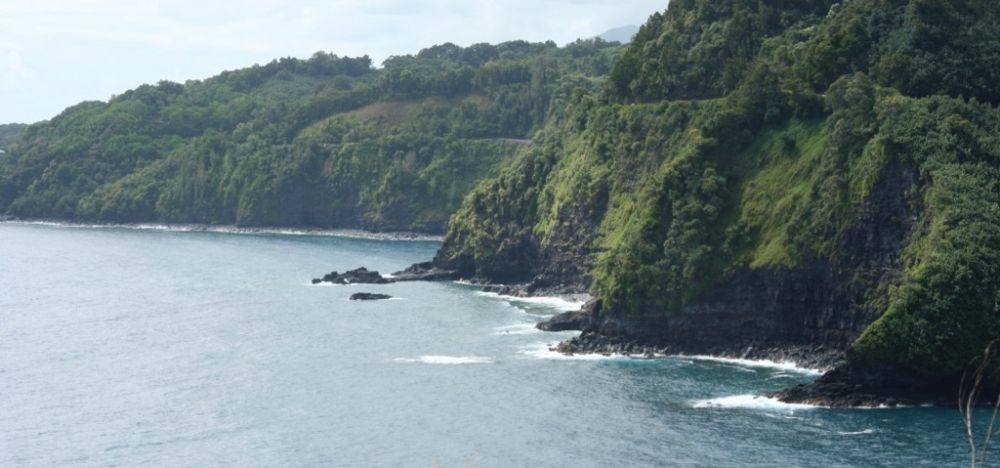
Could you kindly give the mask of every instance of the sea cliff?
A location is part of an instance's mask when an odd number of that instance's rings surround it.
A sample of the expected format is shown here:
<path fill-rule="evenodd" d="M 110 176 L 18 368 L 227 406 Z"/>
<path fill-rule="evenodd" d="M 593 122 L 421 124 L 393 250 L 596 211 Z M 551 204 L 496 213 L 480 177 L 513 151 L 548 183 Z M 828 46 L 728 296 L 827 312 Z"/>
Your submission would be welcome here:
<path fill-rule="evenodd" d="M 849 405 L 951 400 L 966 366 L 1000 331 L 1000 120 L 998 91 L 984 83 L 1000 80 L 996 36 L 981 41 L 977 30 L 995 28 L 999 8 L 995 3 L 968 1 L 784 2 L 780 5 L 693 0 L 676 2 L 645 24 L 600 93 L 577 92 L 565 112 L 548 122 L 529 147 L 471 193 L 452 221 L 435 265 L 484 282 L 520 284 L 527 291 L 590 291 L 595 299 L 583 312 L 560 317 L 543 328 L 582 328 L 582 334 L 558 347 L 565 352 L 710 353 L 728 356 L 788 359 L 831 370 L 815 385 L 778 393 L 784 400 Z"/>

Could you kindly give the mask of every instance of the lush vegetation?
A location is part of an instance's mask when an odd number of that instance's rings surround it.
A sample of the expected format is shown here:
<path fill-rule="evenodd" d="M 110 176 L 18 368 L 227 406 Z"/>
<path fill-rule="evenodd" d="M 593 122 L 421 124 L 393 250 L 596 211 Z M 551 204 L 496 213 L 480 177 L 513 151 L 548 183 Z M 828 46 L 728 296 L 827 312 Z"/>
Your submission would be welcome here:
<path fill-rule="evenodd" d="M 11 144 L 17 140 L 27 126 L 26 124 L 2 124 L 0 127 L 0 149 L 5 150 L 11 146 Z"/>
<path fill-rule="evenodd" d="M 853 344 L 858 357 L 937 376 L 955 374 L 1000 331 L 1000 93 L 1000 3 L 983 0 L 762 1 L 674 0 L 666 12 L 652 16 L 611 73 L 606 87 L 599 92 L 577 91 L 565 111 L 553 118 L 527 151 L 473 191 L 453 219 L 440 259 L 470 274 L 502 279 L 539 269 L 537 260 L 562 247 L 566 233 L 597 226 L 587 240 L 597 259 L 591 290 L 609 312 L 634 318 L 663 316 L 698 304 L 707 288 L 739 269 L 792 269 L 817 260 L 833 266 L 850 264 L 840 248 L 869 201 L 874 187 L 900 166 L 918 175 L 914 186 L 896 188 L 920 218 L 905 236 L 904 271 L 865 284 L 867 300 L 887 312 Z"/>
<path fill-rule="evenodd" d="M 437 260 L 468 274 L 501 281 L 528 281 L 556 259 L 583 255 L 595 265 L 585 279 L 607 313 L 638 320 L 689 310 L 736 271 L 791 271 L 820 263 L 863 286 L 866 305 L 885 312 L 853 343 L 853 357 L 935 376 L 954 375 L 1000 331 L 1000 87 L 1000 3 L 984 0 L 673 0 L 666 12 L 654 14 L 627 48 L 595 40 L 559 46 L 521 42 L 463 47 L 447 44 L 389 60 L 378 70 L 367 59 L 318 54 L 308 60 L 286 59 L 197 82 L 146 85 L 103 102 L 80 103 L 49 121 L 27 127 L 0 162 L 0 210 L 16 216 L 117 221 L 161 221 L 440 230 L 453 212 L 445 245 Z M 898 226 L 902 263 L 898 272 L 864 272 L 850 239 L 887 191 L 915 215 Z M 914 175 L 912 183 L 889 184 L 899 171 Z"/>
<path fill-rule="evenodd" d="M 553 43 L 510 42 L 497 45 L 479 44 L 464 48 L 449 44 L 428 48 L 412 56 L 392 57 L 376 70 L 367 57 L 345 58 L 319 52 L 308 60 L 280 59 L 265 65 L 227 72 L 206 80 L 141 86 L 103 102 L 83 102 L 53 118 L 27 128 L 0 162 L 0 212 L 20 217 L 119 222 L 163 221 L 253 225 L 288 225 L 442 232 L 448 217 L 478 180 L 494 173 L 500 163 L 512 156 L 575 88 L 597 89 L 623 50 L 618 44 L 589 39 L 558 47 Z"/>

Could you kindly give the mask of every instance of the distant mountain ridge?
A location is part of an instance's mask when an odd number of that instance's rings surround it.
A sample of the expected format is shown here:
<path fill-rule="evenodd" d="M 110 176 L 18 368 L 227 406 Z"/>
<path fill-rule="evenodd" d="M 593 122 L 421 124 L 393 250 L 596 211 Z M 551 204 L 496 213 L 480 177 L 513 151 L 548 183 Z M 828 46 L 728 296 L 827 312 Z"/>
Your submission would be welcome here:
<path fill-rule="evenodd" d="M 635 25 L 626 25 L 611 29 L 597 36 L 600 39 L 611 42 L 619 42 L 625 44 L 631 42 L 634 37 L 639 31 L 639 27 Z"/>

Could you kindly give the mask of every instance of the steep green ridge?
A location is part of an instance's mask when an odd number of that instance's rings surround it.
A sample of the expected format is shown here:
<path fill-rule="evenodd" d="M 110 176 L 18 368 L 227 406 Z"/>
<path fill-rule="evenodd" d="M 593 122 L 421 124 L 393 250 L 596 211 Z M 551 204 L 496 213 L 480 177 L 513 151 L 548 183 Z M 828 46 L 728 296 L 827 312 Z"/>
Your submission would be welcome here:
<path fill-rule="evenodd" d="M 27 127 L 27 124 L 20 124 L 15 123 L 11 124 L 0 124 L 0 148 L 5 150 L 10 147 L 11 144 L 16 141 Z"/>
<path fill-rule="evenodd" d="M 526 151 L 471 193 L 453 219 L 437 263 L 473 276 L 502 281 L 536 281 L 529 289 L 559 285 L 589 289 L 600 303 L 598 333 L 698 335 L 698 318 L 720 307 L 732 314 L 744 307 L 712 297 L 733 290 L 776 308 L 762 323 L 801 321 L 800 330 L 781 330 L 790 345 L 823 332 L 818 324 L 837 323 L 835 344 L 852 347 L 851 360 L 936 379 L 951 378 L 1000 331 L 1000 93 L 1000 3 L 983 0 L 759 1 L 673 0 L 666 12 L 653 15 L 613 70 L 607 87 L 599 93 L 578 90 L 564 113 L 549 122 Z M 729 332 L 735 349 L 756 341 L 736 328 Z M 563 268 L 567 256 L 594 267 L 581 273 Z M 792 283 L 813 273 L 827 279 L 804 285 Z M 788 294 L 804 291 L 820 296 L 814 303 Z"/>
<path fill-rule="evenodd" d="M 478 180 L 495 172 L 498 165 L 516 151 L 576 87 L 597 88 L 623 49 L 617 44 L 592 39 L 558 47 L 553 43 L 510 42 L 497 45 L 479 44 L 464 48 L 448 44 L 428 48 L 415 55 L 390 58 L 377 70 L 367 57 L 349 59 L 319 52 L 308 60 L 284 59 L 198 81 L 145 85 L 103 102 L 81 102 L 48 121 L 29 126 L 0 162 L 0 213 L 21 217 L 114 222 L 166 221 L 253 225 L 286 225 L 442 232 L 448 217 Z"/>

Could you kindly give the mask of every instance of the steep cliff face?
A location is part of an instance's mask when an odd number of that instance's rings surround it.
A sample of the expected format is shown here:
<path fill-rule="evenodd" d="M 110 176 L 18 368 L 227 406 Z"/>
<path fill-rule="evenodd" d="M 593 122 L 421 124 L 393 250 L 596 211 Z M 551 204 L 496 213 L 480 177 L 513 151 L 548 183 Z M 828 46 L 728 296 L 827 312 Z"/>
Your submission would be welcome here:
<path fill-rule="evenodd" d="M 572 352 L 603 351 L 621 351 L 621 343 L 627 343 L 626 351 L 637 354 L 649 351 L 721 354 L 760 358 L 792 359 L 808 365 L 831 368 L 843 358 L 843 352 L 883 311 L 872 299 L 879 287 L 897 284 L 903 273 L 902 254 L 907 241 L 918 227 L 912 191 L 917 188 L 917 175 L 910 167 L 897 164 L 886 168 L 867 199 L 853 215 L 851 226 L 838 239 L 833 258 L 808 258 L 792 268 L 768 267 L 760 268 L 740 267 L 723 275 L 695 301 L 675 313 L 639 316 L 602 309 L 598 302 L 584 335 L 567 343 L 564 349 Z"/>
<path fill-rule="evenodd" d="M 651 17 L 612 74 L 606 91 L 593 95 L 581 91 L 515 161 L 475 189 L 453 219 L 436 263 L 488 281 L 528 283 L 531 290 L 555 284 L 564 289 L 589 289 L 595 298 L 588 327 L 580 337 L 562 345 L 566 351 L 644 351 L 705 352 L 766 357 L 781 356 L 838 369 L 829 376 L 839 385 L 860 386 L 871 401 L 900 389 L 886 384 L 891 378 L 930 393 L 953 383 L 969 359 L 1000 331 L 1000 227 L 1000 194 L 996 180 L 1000 163 L 1000 95 L 984 82 L 1000 79 L 999 36 L 980 34 L 997 29 L 1000 7 L 993 2 L 952 0 L 845 2 L 692 2 L 672 2 L 668 12 Z M 787 398 L 817 399 L 802 392 Z"/>

